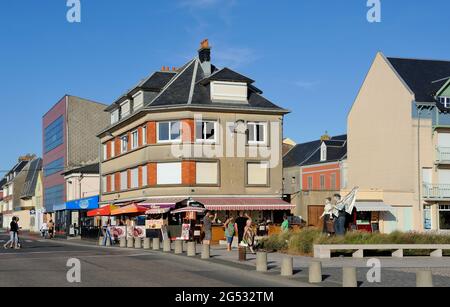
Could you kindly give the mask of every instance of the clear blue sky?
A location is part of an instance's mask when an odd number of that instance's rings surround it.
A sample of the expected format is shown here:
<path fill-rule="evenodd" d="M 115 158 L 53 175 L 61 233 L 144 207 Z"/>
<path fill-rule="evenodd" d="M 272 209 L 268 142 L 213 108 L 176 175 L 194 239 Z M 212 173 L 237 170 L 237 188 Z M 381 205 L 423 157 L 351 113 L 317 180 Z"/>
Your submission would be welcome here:
<path fill-rule="evenodd" d="M 366 21 L 366 0 L 295 0 L 289 1 L 261 0 L 185 0 L 82 0 L 82 21 L 79 25 L 66 22 L 66 0 L 1 0 L 0 5 L 0 66 L 1 136 L 0 169 L 10 169 L 19 155 L 31 152 L 41 155 L 41 116 L 66 93 L 91 99 L 109 104 L 122 93 L 148 74 L 162 66 L 179 66 L 195 55 L 200 41 L 208 37 L 213 47 L 213 61 L 220 66 L 229 66 L 253 78 L 269 99 L 293 112 L 286 118 L 285 135 L 299 142 L 318 138 L 327 129 L 331 135 L 346 133 L 346 117 L 357 92 L 377 51 L 382 51 L 389 56 L 449 59 L 450 42 L 448 38 L 450 2 L 446 0 L 410 1 L 404 0 L 382 0 L 382 23 L 372 25 Z"/>

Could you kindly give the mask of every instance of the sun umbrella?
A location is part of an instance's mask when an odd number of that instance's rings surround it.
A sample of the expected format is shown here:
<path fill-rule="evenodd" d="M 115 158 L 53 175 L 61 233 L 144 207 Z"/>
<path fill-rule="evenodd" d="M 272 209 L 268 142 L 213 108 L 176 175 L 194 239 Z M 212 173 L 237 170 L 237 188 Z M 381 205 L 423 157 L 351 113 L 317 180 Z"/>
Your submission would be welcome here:
<path fill-rule="evenodd" d="M 109 216 L 111 215 L 111 211 L 118 208 L 117 206 L 112 205 L 109 205 L 96 209 L 88 211 L 87 214 L 88 217 L 103 216 Z"/>
<path fill-rule="evenodd" d="M 146 207 L 140 206 L 136 204 L 130 204 L 132 205 L 125 206 L 111 211 L 111 215 L 136 215 L 145 214 L 145 212 L 149 209 Z"/>

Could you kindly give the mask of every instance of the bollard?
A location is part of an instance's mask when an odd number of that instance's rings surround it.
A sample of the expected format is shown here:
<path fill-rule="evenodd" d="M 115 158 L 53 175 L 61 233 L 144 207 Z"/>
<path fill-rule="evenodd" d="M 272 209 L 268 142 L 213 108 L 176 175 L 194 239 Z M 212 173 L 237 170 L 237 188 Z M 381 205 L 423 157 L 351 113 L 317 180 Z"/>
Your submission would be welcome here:
<path fill-rule="evenodd" d="M 432 271 L 430 270 L 421 270 L 416 273 L 416 287 L 433 287 L 433 278 Z"/>
<path fill-rule="evenodd" d="M 192 257 L 196 256 L 196 243 L 194 242 L 188 242 L 187 247 L 187 255 L 188 257 Z"/>
<path fill-rule="evenodd" d="M 111 239 L 108 239 L 108 237 L 105 243 L 106 247 L 110 247 L 111 245 Z"/>
<path fill-rule="evenodd" d="M 344 267 L 343 270 L 343 287 L 357 287 L 357 275 L 356 268 L 354 267 Z"/>
<path fill-rule="evenodd" d="M 321 262 L 317 261 L 312 261 L 309 266 L 309 283 L 320 283 L 323 281 L 322 278 L 322 266 Z"/>
<path fill-rule="evenodd" d="M 127 243 L 126 239 L 127 238 L 124 237 L 120 238 L 120 246 L 121 248 L 125 248 Z"/>
<path fill-rule="evenodd" d="M 281 269 L 281 276 L 292 276 L 293 274 L 293 258 L 288 256 L 285 256 L 283 259 Z"/>
<path fill-rule="evenodd" d="M 177 254 L 182 254 L 183 252 L 183 241 L 179 240 L 176 240 L 175 243 L 175 249 L 174 253 Z"/>
<path fill-rule="evenodd" d="M 210 245 L 208 244 L 203 244 L 202 254 L 201 255 L 201 259 L 209 259 L 210 257 Z"/>
<path fill-rule="evenodd" d="M 160 239 L 158 238 L 153 238 L 153 241 L 152 246 L 153 250 L 158 251 L 160 248 Z"/>
<path fill-rule="evenodd" d="M 246 247 L 244 246 L 239 246 L 238 249 L 238 256 L 239 261 L 246 261 Z"/>
<path fill-rule="evenodd" d="M 142 239 L 140 238 L 135 238 L 134 247 L 134 248 L 139 249 L 143 248 L 142 247 Z"/>
<path fill-rule="evenodd" d="M 146 249 L 147 250 L 151 248 L 151 243 L 150 238 L 144 238 L 144 245 L 143 243 L 144 247 L 143 245 L 144 249 Z"/>
<path fill-rule="evenodd" d="M 102 236 L 99 237 L 98 245 L 101 246 L 103 245 L 103 241 L 104 237 Z"/>
<path fill-rule="evenodd" d="M 166 252 L 171 252 L 171 240 L 169 239 L 167 239 L 163 241 L 163 251 Z"/>
<path fill-rule="evenodd" d="M 267 253 L 265 252 L 257 252 L 256 257 L 256 270 L 259 272 L 267 272 L 268 268 L 267 267 Z"/>
<path fill-rule="evenodd" d="M 128 237 L 127 240 L 127 248 L 133 248 L 134 246 L 134 238 L 132 237 Z"/>

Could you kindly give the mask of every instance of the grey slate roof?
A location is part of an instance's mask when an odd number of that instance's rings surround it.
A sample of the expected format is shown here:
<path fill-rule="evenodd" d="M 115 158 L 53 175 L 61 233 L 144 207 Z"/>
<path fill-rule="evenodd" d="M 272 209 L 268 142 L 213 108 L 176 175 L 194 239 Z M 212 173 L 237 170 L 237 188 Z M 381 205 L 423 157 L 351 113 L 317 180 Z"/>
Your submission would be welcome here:
<path fill-rule="evenodd" d="M 339 161 L 345 158 L 347 154 L 347 135 L 342 135 L 333 137 L 328 141 L 324 141 L 327 146 L 327 161 L 320 161 L 320 148 L 322 144 L 322 140 L 317 140 L 301 144 L 298 144 L 286 154 L 283 158 L 283 167 L 288 167 L 299 166 L 330 162 Z"/>
<path fill-rule="evenodd" d="M 62 174 L 62 175 L 66 176 L 67 175 L 76 173 L 85 174 L 99 174 L 100 172 L 99 167 L 99 163 L 95 163 L 95 164 L 86 165 L 84 166 L 72 169 Z"/>
<path fill-rule="evenodd" d="M 36 158 L 29 162 L 26 169 L 27 170 L 27 174 L 23 187 L 21 195 L 21 198 L 30 198 L 34 196 L 35 194 L 36 186 L 39 174 L 39 173 L 42 169 L 42 165 L 43 161 L 41 158 Z"/>
<path fill-rule="evenodd" d="M 206 84 L 212 81 L 220 81 L 239 82 L 243 82 L 249 84 L 251 84 L 255 82 L 255 81 L 232 70 L 226 67 L 224 68 L 219 70 L 214 73 L 210 76 L 200 81 L 202 84 Z"/>
<path fill-rule="evenodd" d="M 443 86 L 450 76 L 450 61 L 427 60 L 413 59 L 395 58 L 389 57 L 388 60 L 400 76 L 415 94 L 415 98 L 417 102 L 435 102 L 434 97 L 438 90 Z"/>

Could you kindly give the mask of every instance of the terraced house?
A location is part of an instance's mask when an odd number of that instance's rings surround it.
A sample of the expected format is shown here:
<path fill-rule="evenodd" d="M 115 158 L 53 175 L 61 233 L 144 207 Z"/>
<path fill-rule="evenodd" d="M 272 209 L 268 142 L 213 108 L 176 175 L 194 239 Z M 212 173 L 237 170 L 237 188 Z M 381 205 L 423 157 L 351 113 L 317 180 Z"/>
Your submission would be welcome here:
<path fill-rule="evenodd" d="M 450 230 L 450 93 L 449 85 L 450 75 L 450 61 L 396 58 L 386 57 L 379 52 L 376 57 L 350 112 L 348 119 L 348 177 L 349 187 L 360 186 L 359 200 L 366 202 L 370 211 L 383 211 L 376 215 L 380 220 L 380 229 L 384 232 L 399 230 L 407 231 L 412 230 L 421 231 L 425 230 L 444 231 Z M 369 220 L 374 219 L 374 215 L 366 217 Z"/>
<path fill-rule="evenodd" d="M 106 109 L 110 114 L 112 124 L 99 135 L 103 148 L 101 168 L 102 181 L 101 204 L 121 204 L 136 202 L 146 205 L 166 204 L 173 206 L 183 204 L 188 198 L 200 203 L 209 209 L 219 211 L 219 217 L 240 210 L 247 210 L 257 220 L 268 218 L 280 219 L 292 206 L 282 200 L 282 176 L 281 151 L 283 116 L 289 112 L 262 97 L 262 91 L 254 86 L 253 80 L 227 68 L 220 69 L 211 64 L 211 49 L 208 42 L 204 40 L 196 57 L 180 68 L 170 70 L 165 67 L 142 81 Z"/>

